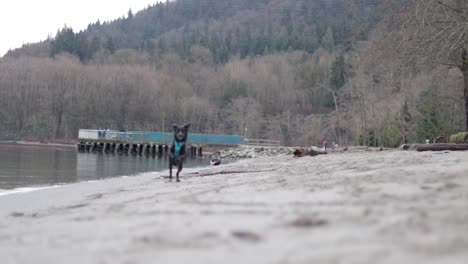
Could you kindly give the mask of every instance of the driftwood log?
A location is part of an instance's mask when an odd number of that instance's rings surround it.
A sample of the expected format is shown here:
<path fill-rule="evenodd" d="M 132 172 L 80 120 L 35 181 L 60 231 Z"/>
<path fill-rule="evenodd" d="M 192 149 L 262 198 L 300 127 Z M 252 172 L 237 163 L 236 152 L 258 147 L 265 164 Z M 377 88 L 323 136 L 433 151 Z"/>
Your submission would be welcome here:
<path fill-rule="evenodd" d="M 400 149 L 403 150 L 410 150 L 411 146 L 410 144 L 404 144 L 400 146 Z"/>
<path fill-rule="evenodd" d="M 468 149 L 468 144 L 452 144 L 449 143 L 445 144 L 425 144 L 415 145 L 414 148 L 417 151 L 421 151 L 419 152 L 426 151 L 467 151 Z M 412 146 L 409 148 L 411 149 L 414 147 Z"/>
<path fill-rule="evenodd" d="M 446 137 L 442 136 L 437 137 L 434 141 L 434 143 L 449 143 Z"/>
<path fill-rule="evenodd" d="M 314 156 L 327 154 L 327 151 L 325 151 L 319 148 L 315 147 L 310 147 L 312 148 L 302 148 L 296 149 L 293 153 L 295 157 Z"/>

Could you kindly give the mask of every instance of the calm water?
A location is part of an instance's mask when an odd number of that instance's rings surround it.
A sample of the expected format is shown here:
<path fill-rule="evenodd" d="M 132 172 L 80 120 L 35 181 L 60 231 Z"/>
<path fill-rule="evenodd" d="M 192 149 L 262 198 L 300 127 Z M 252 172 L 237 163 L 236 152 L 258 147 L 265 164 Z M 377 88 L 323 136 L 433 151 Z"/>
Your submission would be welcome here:
<path fill-rule="evenodd" d="M 10 144 L 0 144 L 0 189 L 13 189 L 21 187 L 35 187 L 100 179 L 112 177 L 137 174 L 147 172 L 167 170 L 168 164 L 168 160 L 141 156 L 128 156 L 79 153 L 73 148 L 68 148 L 41 146 L 29 146 Z M 205 159 L 189 159 L 184 164 L 184 168 L 200 166 L 206 166 L 209 162 Z"/>

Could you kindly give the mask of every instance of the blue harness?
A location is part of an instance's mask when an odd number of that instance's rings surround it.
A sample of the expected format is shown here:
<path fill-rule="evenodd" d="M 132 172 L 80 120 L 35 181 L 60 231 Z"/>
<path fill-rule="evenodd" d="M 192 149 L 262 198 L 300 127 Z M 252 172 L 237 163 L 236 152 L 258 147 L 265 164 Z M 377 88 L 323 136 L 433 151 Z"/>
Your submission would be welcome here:
<path fill-rule="evenodd" d="M 174 144 L 175 147 L 174 152 L 175 157 L 177 158 L 179 157 L 181 153 L 180 153 L 182 148 L 185 144 L 185 142 L 179 142 L 175 141 Z"/>

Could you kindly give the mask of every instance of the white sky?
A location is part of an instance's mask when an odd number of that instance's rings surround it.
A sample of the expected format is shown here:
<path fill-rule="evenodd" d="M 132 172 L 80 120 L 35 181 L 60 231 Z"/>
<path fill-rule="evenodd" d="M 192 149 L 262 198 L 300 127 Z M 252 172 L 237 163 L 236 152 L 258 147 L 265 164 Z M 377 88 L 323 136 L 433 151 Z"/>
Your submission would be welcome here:
<path fill-rule="evenodd" d="M 36 42 L 46 39 L 48 35 L 54 36 L 58 29 L 62 29 L 65 24 L 71 27 L 77 32 L 87 27 L 89 23 L 95 23 L 98 19 L 102 22 L 112 20 L 127 14 L 129 8 L 135 13 L 151 4 L 159 3 L 159 0 L 0 0 L 0 7 L 1 12 L 0 19 L 0 57 L 4 55 L 8 50 L 20 47 L 24 44 Z"/>

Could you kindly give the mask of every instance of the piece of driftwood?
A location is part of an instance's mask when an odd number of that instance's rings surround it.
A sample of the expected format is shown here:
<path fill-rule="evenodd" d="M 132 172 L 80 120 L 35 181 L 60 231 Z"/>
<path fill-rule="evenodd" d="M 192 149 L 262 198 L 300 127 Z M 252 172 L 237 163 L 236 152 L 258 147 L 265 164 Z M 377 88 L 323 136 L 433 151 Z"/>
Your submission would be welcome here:
<path fill-rule="evenodd" d="M 301 148 L 299 149 L 295 149 L 295 151 L 293 153 L 294 156 L 297 157 L 303 157 L 307 155 L 308 155 L 306 149 Z"/>
<path fill-rule="evenodd" d="M 400 149 L 403 150 L 409 150 L 411 146 L 410 144 L 404 144 L 400 146 Z"/>
<path fill-rule="evenodd" d="M 424 151 L 467 151 L 468 149 L 468 144 L 449 144 L 451 143 L 444 144 L 440 143 L 442 144 L 426 144 L 416 145 L 415 148 L 416 150 L 421 152 Z"/>
<path fill-rule="evenodd" d="M 325 154 L 327 154 L 327 151 L 325 151 L 319 148 L 315 147 L 310 147 L 312 148 L 302 148 L 296 149 L 293 153 L 295 157 L 314 156 Z"/>
<path fill-rule="evenodd" d="M 434 143 L 449 143 L 446 137 L 442 136 L 437 137 L 434 141 Z"/>
<path fill-rule="evenodd" d="M 309 149 L 309 154 L 310 156 L 325 155 L 327 154 L 327 151 L 321 149 L 316 147 L 313 147 Z"/>
<path fill-rule="evenodd" d="M 413 151 L 417 150 L 418 145 L 419 146 L 421 146 L 424 144 L 405 144 L 401 146 L 400 149 L 403 150 L 409 150 Z"/>

